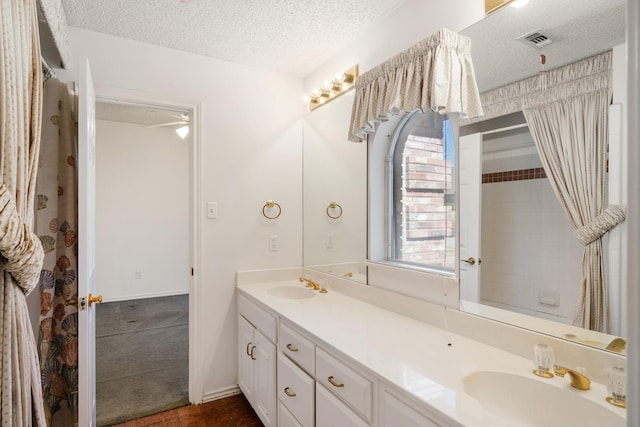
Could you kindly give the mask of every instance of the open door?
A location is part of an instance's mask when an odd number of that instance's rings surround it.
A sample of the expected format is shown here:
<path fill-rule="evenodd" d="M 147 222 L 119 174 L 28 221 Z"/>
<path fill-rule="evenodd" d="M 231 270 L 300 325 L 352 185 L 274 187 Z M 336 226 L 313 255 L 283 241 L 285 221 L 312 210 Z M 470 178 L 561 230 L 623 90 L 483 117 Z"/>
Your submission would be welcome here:
<path fill-rule="evenodd" d="M 95 373 L 95 302 L 101 302 L 102 296 L 94 297 L 95 289 L 95 176 L 96 154 L 95 119 L 95 93 L 88 60 L 86 57 L 79 57 L 78 97 L 78 152 L 77 156 L 78 182 L 78 297 L 79 346 L 78 350 L 78 409 L 78 425 L 92 427 L 96 425 Z"/>
<path fill-rule="evenodd" d="M 460 208 L 460 299 L 464 301 L 480 302 L 480 238 L 481 216 L 481 178 L 482 146 L 482 133 L 471 134 L 459 138 L 459 152 Z"/>

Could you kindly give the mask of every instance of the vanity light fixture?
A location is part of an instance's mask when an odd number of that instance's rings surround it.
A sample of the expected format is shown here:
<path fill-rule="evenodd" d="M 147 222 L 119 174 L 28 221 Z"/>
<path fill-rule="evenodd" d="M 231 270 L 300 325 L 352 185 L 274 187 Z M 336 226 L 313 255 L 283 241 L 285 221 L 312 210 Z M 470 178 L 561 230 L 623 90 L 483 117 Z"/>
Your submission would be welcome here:
<path fill-rule="evenodd" d="M 308 104 L 311 111 L 318 107 L 325 104 L 353 88 L 358 76 L 358 66 L 355 65 L 343 73 L 334 75 L 332 79 L 324 81 L 318 89 L 312 90 L 309 94 L 305 94 L 303 98 L 304 102 Z"/>
<path fill-rule="evenodd" d="M 526 5 L 529 1 L 530 0 L 512 0 L 510 3 L 511 6 L 515 8 L 520 8 Z"/>
<path fill-rule="evenodd" d="M 175 130 L 178 135 L 181 139 L 185 139 L 189 132 L 189 127 L 190 126 L 186 125 L 175 129 Z"/>

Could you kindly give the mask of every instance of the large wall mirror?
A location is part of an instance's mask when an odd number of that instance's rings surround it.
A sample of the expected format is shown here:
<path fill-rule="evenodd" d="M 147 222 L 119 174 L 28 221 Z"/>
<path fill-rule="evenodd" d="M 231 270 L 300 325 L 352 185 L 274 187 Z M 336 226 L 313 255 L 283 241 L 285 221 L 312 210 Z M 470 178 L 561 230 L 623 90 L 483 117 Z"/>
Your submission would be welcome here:
<path fill-rule="evenodd" d="M 460 234 L 465 236 L 464 227 L 478 228 L 480 251 L 474 254 L 459 254 L 462 260 L 474 255 L 483 262 L 472 266 L 464 263 L 459 267 L 460 278 L 461 310 L 593 346 L 624 352 L 624 341 L 614 339 L 625 335 L 621 277 L 609 277 L 612 317 L 617 319 L 608 335 L 571 326 L 576 299 L 582 249 L 543 176 L 540 160 L 522 114 L 516 113 L 488 123 L 478 132 L 482 158 L 476 179 L 490 174 L 502 181 L 495 185 L 481 185 L 477 202 L 469 211 L 475 214 L 477 226 L 460 219 Z M 348 143 L 346 138 L 353 97 L 352 91 L 306 115 L 304 122 L 304 266 L 326 273 L 366 283 L 364 261 L 367 256 L 367 144 Z M 488 91 L 614 48 L 624 43 L 625 9 L 624 0 L 532 0 L 520 9 L 506 6 L 461 32 L 471 38 L 473 60 L 480 92 Z M 551 41 L 541 48 L 521 40 L 521 36 L 537 32 Z M 531 179 L 509 180 L 509 172 L 531 170 Z M 467 273 L 473 269 L 477 272 L 473 283 Z M 621 226 L 616 232 L 618 242 L 623 239 Z M 460 169 L 463 169 L 464 156 L 460 156 Z M 331 208 L 333 202 L 342 209 Z M 532 233 L 534 221 L 538 228 Z M 540 54 L 546 57 L 543 65 Z"/>
<path fill-rule="evenodd" d="M 304 141 L 303 156 L 303 239 L 303 260 L 305 266 L 322 272 L 360 282 L 366 284 L 366 269 L 364 264 L 367 248 L 366 226 L 367 222 L 367 202 L 366 171 L 367 165 L 366 144 L 349 142 L 347 138 L 354 92 L 351 91 L 316 109 L 305 116 L 303 123 L 303 137 Z"/>
<path fill-rule="evenodd" d="M 615 338 L 624 334 L 624 316 L 620 275 L 608 274 L 608 310 L 611 317 L 610 327 L 606 334 L 572 326 L 577 299 L 583 250 L 547 178 L 522 112 L 461 127 L 460 150 L 462 163 L 466 159 L 474 159 L 473 177 L 460 176 L 460 183 L 468 185 L 471 178 L 476 180 L 478 190 L 476 198 L 460 193 L 461 227 L 470 226 L 479 229 L 476 242 L 461 242 L 461 260 L 471 255 L 483 262 L 474 265 L 460 264 L 461 310 L 609 350 L 624 352 L 624 341 Z M 472 41 L 472 55 L 480 91 L 485 92 L 609 50 L 624 43 L 624 0 L 574 0 L 532 0 L 522 8 L 505 7 L 463 31 Z M 612 239 L 612 232 L 604 237 L 606 270 L 616 270 L 621 254 L 608 247 L 620 241 L 620 227 Z M 533 32 L 542 44 L 541 48 L 521 37 Z M 476 245 L 475 253 L 463 254 L 462 248 Z M 614 60 L 614 77 L 617 72 L 616 65 L 627 65 Z M 615 177 L 619 170 L 613 170 L 608 174 Z M 470 149 L 476 149 L 473 155 L 468 153 Z"/>

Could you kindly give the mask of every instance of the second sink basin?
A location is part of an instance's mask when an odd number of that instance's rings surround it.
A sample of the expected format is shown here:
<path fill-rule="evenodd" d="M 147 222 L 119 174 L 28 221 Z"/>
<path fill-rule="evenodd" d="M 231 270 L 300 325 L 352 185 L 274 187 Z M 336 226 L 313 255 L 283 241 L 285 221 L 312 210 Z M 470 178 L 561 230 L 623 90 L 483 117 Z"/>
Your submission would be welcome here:
<path fill-rule="evenodd" d="M 279 287 L 274 287 L 267 290 L 267 293 L 273 296 L 286 299 L 304 299 L 313 298 L 316 294 L 313 290 L 302 287 L 292 286 L 277 286 Z"/>
<path fill-rule="evenodd" d="M 480 402 L 485 409 L 505 419 L 512 420 L 514 426 L 561 426 L 565 427 L 576 426 L 593 426 L 626 427 L 626 420 L 612 409 L 607 408 L 579 395 L 580 391 L 557 387 L 536 378 L 530 378 L 520 375 L 502 372 L 488 371 L 479 371 L 466 376 L 463 380 L 465 392 Z M 603 403 L 606 396 L 602 396 Z"/>

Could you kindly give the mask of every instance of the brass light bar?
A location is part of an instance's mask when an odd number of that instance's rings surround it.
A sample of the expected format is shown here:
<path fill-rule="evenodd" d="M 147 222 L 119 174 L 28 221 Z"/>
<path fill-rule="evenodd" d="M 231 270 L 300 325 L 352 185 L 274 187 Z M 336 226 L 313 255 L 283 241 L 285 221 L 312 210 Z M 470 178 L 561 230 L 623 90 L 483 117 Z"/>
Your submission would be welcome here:
<path fill-rule="evenodd" d="M 348 91 L 354 87 L 358 76 L 358 65 L 355 65 L 343 73 L 335 75 L 330 81 L 325 81 L 320 88 L 313 90 L 309 95 L 305 95 L 305 101 L 308 102 L 309 109 L 313 110 L 318 107 L 327 103 Z"/>

